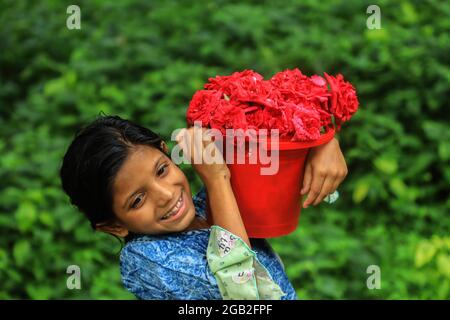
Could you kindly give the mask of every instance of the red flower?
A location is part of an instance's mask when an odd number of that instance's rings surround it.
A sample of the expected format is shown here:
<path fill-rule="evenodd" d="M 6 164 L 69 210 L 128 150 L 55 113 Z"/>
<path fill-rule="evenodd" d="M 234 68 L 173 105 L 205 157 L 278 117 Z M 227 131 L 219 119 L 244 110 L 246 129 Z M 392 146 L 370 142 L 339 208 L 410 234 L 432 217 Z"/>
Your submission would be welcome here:
<path fill-rule="evenodd" d="M 318 139 L 320 136 L 320 116 L 317 110 L 313 108 L 306 108 L 302 106 L 296 106 L 292 121 L 294 125 L 295 129 L 295 134 L 292 139 L 294 141 L 310 141 Z"/>
<path fill-rule="evenodd" d="M 258 109 L 248 113 L 246 115 L 249 130 L 250 129 L 255 129 L 255 130 L 264 128 L 264 120 L 263 109 L 259 108 Z"/>
<path fill-rule="evenodd" d="M 274 101 L 269 98 L 271 98 L 271 94 L 275 89 L 266 81 L 264 81 L 261 75 L 251 70 L 245 70 L 241 72 L 236 72 L 229 76 L 217 76 L 214 78 L 210 78 L 208 83 L 203 87 L 208 90 L 214 90 L 219 91 L 226 95 L 227 99 L 235 102 L 244 103 L 249 103 L 258 104 L 262 106 L 270 105 Z"/>
<path fill-rule="evenodd" d="M 302 74 L 300 70 L 295 69 L 293 70 L 285 70 L 274 75 L 270 81 L 281 93 L 285 101 L 297 103 L 301 103 L 306 101 L 310 101 L 315 103 L 319 103 L 327 101 L 330 95 L 327 89 L 325 80 L 322 78 L 316 75 L 310 78 Z"/>
<path fill-rule="evenodd" d="M 346 82 L 340 74 L 335 77 L 325 74 L 326 81 L 322 76 L 315 75 L 308 77 L 298 69 L 281 71 L 268 80 L 264 80 L 261 75 L 251 70 L 246 70 L 227 76 L 218 76 L 209 79 L 203 90 L 198 91 L 193 97 L 187 112 L 188 125 L 192 125 L 196 121 L 202 121 L 202 126 L 220 129 L 223 134 L 227 128 L 240 129 L 279 129 L 280 137 L 295 141 L 312 141 L 320 137 L 321 128 L 331 127 L 331 117 L 334 116 L 337 129 L 355 113 L 358 107 L 358 102 L 354 88 L 350 83 Z M 327 81 L 332 89 L 328 90 Z"/>
<path fill-rule="evenodd" d="M 277 74 L 270 80 L 280 91 L 284 102 L 293 103 L 297 105 L 302 105 L 308 108 L 318 109 L 318 113 L 320 117 L 320 126 L 328 127 L 332 121 L 328 111 L 328 101 L 331 95 L 328 91 L 325 79 L 319 76 L 314 75 L 310 78 L 302 74 L 300 70 L 295 69 L 293 70 L 286 70 Z"/>
<path fill-rule="evenodd" d="M 339 74 L 335 77 L 331 76 L 324 72 L 325 77 L 330 85 L 331 91 L 330 112 L 334 115 L 339 129 L 342 122 L 348 121 L 357 110 L 359 105 L 355 89 L 349 82 L 346 82 L 341 74 Z"/>
<path fill-rule="evenodd" d="M 208 127 L 210 123 L 211 117 L 219 106 L 221 101 L 221 93 L 219 92 L 207 90 L 198 90 L 194 95 L 188 107 L 186 116 L 188 125 L 191 126 L 194 124 L 194 121 L 201 121 L 203 127 Z"/>
<path fill-rule="evenodd" d="M 210 122 L 211 128 L 218 129 L 225 135 L 225 129 L 247 129 L 247 122 L 244 111 L 240 107 L 236 106 L 225 100 L 222 100 L 219 105 L 216 111 L 212 116 Z"/>
<path fill-rule="evenodd" d="M 326 86 L 326 82 L 324 78 L 323 80 L 323 77 L 317 75 L 313 75 L 312 77 L 311 75 L 311 81 L 316 85 L 320 87 Z"/>
<path fill-rule="evenodd" d="M 236 72 L 229 76 L 218 76 L 209 79 L 209 83 L 205 84 L 204 88 L 208 90 L 214 90 L 219 91 L 225 94 L 232 99 L 241 100 L 238 98 L 243 97 L 258 96 L 258 87 L 263 79 L 261 75 L 251 70 L 245 70 L 241 72 Z"/>

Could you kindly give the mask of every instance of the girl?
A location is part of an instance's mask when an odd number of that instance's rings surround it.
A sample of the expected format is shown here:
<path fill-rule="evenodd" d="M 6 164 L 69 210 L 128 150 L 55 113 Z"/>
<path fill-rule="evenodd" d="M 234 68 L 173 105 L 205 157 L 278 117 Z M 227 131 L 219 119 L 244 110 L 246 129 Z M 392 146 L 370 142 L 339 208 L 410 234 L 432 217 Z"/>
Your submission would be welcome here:
<path fill-rule="evenodd" d="M 167 146 L 161 138 L 150 130 L 116 116 L 102 116 L 79 132 L 65 154 L 60 173 L 63 188 L 74 205 L 85 214 L 94 229 L 125 239 L 125 245 L 120 254 L 120 270 L 124 286 L 139 298 L 146 299 L 296 299 L 296 293 L 286 275 L 281 261 L 265 239 L 248 239 L 230 184 L 230 174 L 226 164 L 192 164 L 204 185 L 193 199 L 186 175 L 169 159 Z M 335 189 L 345 175 L 335 176 L 332 184 L 321 174 L 320 179 L 314 178 L 314 166 L 308 166 L 311 178 L 305 177 L 307 182 L 302 191 L 316 194 L 306 200 L 313 205 Z M 206 213 L 206 198 L 209 202 L 212 226 L 208 223 Z M 201 153 L 206 145 L 191 149 L 192 158 L 197 151 Z M 323 162 L 324 157 L 311 152 L 312 158 L 317 157 L 317 163 Z M 184 135 L 193 135 L 195 128 L 184 131 Z M 322 191 L 315 185 L 329 185 L 328 189 Z M 342 167 L 342 158 L 332 163 Z"/>

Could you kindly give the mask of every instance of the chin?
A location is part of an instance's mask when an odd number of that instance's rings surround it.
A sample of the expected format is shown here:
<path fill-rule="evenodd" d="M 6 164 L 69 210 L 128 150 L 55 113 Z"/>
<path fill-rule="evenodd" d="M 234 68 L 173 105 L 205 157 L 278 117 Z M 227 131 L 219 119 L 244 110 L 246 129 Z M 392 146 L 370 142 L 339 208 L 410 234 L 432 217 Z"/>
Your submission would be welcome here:
<path fill-rule="evenodd" d="M 182 231 L 186 229 L 191 225 L 195 218 L 195 210 L 193 206 L 192 206 L 186 214 L 186 215 L 180 224 L 180 230 L 177 231 Z"/>

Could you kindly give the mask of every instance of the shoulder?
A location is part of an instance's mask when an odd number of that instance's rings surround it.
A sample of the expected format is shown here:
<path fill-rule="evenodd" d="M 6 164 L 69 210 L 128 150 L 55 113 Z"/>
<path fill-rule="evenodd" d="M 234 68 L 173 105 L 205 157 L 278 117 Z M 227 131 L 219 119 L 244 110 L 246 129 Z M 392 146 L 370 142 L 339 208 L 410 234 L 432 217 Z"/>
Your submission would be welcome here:
<path fill-rule="evenodd" d="M 206 219 L 207 213 L 207 194 L 206 189 L 203 185 L 198 192 L 193 196 L 193 202 L 196 209 L 196 214 Z"/>
<path fill-rule="evenodd" d="M 127 243 L 121 252 L 120 260 L 122 265 L 136 263 L 141 265 L 150 263 L 158 265 L 177 272 L 181 272 L 198 268 L 203 267 L 206 261 L 206 250 L 209 233 L 196 231 L 170 235 L 152 236 L 140 236 Z"/>
<path fill-rule="evenodd" d="M 188 234 L 156 237 L 152 236 L 143 236 L 128 242 L 122 250 L 120 257 L 120 269 L 123 283 L 126 288 L 140 298 L 145 299 L 189 299 L 194 296 L 189 293 L 193 285 L 198 288 L 202 287 L 202 291 L 206 298 L 215 297 L 215 279 L 208 267 L 206 257 L 206 249 L 207 243 L 203 244 L 202 237 L 208 237 L 207 232 L 197 232 Z M 202 299 L 203 296 L 196 294 L 195 299 Z"/>

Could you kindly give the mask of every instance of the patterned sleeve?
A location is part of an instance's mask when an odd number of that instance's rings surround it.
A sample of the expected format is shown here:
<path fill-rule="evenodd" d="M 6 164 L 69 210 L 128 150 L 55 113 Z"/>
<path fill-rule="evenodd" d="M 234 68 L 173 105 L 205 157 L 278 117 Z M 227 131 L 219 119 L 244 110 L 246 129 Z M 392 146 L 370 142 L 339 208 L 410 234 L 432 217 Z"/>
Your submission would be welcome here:
<path fill-rule="evenodd" d="M 207 251 L 207 259 L 209 266 L 217 281 L 221 295 L 224 300 L 233 300 L 237 299 L 246 300 L 277 300 L 286 295 L 279 286 L 275 283 L 267 270 L 260 262 L 257 257 L 256 252 L 252 251 L 241 238 L 218 226 L 212 226 Z"/>
<path fill-rule="evenodd" d="M 148 300 L 207 300 L 222 299 L 218 294 L 217 285 L 209 282 L 205 279 L 194 274 L 190 274 L 176 270 L 153 261 L 146 256 L 141 254 L 137 251 L 128 248 L 122 252 L 121 263 L 121 267 L 122 279 L 124 286 L 138 298 Z"/>

